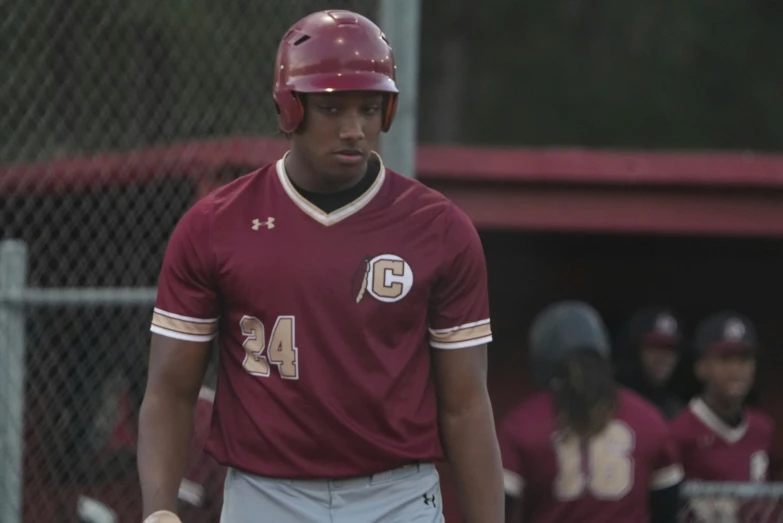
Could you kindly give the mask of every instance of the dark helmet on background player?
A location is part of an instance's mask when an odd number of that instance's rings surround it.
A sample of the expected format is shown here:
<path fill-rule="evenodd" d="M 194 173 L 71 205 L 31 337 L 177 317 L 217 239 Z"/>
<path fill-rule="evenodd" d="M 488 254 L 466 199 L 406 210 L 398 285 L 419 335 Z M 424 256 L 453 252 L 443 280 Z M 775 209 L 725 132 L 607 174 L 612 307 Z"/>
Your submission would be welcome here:
<path fill-rule="evenodd" d="M 680 358 L 680 348 L 683 338 L 680 323 L 673 311 L 665 307 L 649 307 L 637 311 L 630 319 L 625 330 L 624 347 L 624 354 L 628 368 L 633 380 L 641 379 L 644 383 L 636 384 L 627 384 L 632 388 L 643 387 L 645 383 L 657 390 L 661 390 L 670 382 Z"/>
<path fill-rule="evenodd" d="M 751 320 L 740 314 L 730 311 L 726 311 L 712 315 L 701 322 L 697 328 L 694 336 L 695 368 L 696 377 L 705 385 L 705 394 L 718 396 L 725 400 L 730 400 L 738 403 L 744 401 L 751 391 L 755 378 L 759 345 L 756 329 Z"/>
<path fill-rule="evenodd" d="M 345 10 L 328 10 L 311 14 L 300 20 L 287 31 L 280 44 L 276 58 L 273 94 L 277 109 L 280 129 L 286 133 L 294 132 L 304 119 L 304 106 L 298 93 L 326 93 L 340 91 L 372 91 L 385 93 L 382 120 L 382 130 L 388 132 L 396 111 L 398 91 L 395 80 L 395 64 L 392 49 L 380 28 L 364 16 Z"/>
<path fill-rule="evenodd" d="M 653 346 L 666 347 L 676 350 L 682 342 L 682 335 L 680 323 L 672 310 L 662 307 L 649 307 L 636 311 L 628 322 L 626 335 L 628 344 L 634 351 L 644 346 Z"/>
<path fill-rule="evenodd" d="M 599 314 L 592 306 L 580 301 L 562 301 L 549 306 L 537 315 L 532 324 L 529 335 L 529 351 L 531 367 L 534 381 L 540 386 L 548 386 L 555 374 L 559 365 L 574 353 L 585 351 L 592 352 L 608 360 L 610 356 L 610 344 L 608 332 Z"/>
<path fill-rule="evenodd" d="M 694 334 L 693 347 L 696 360 L 706 355 L 720 353 L 746 353 L 754 354 L 758 349 L 758 339 L 755 326 L 751 320 L 743 315 L 732 311 L 724 311 L 712 315 L 703 320 L 698 326 Z"/>

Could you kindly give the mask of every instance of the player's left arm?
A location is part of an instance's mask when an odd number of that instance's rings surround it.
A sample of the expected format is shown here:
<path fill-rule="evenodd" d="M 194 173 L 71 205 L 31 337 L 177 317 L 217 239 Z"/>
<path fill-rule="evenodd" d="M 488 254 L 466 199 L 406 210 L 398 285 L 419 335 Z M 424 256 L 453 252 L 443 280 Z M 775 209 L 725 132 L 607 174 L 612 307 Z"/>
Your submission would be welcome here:
<path fill-rule="evenodd" d="M 466 523 L 490 522 L 502 523 L 504 519 L 504 497 L 503 476 L 492 410 L 486 386 L 486 372 L 487 366 L 486 345 L 482 345 L 456 350 L 437 350 L 433 356 L 439 404 L 439 421 L 443 446 L 454 475 L 461 502 Z"/>
<path fill-rule="evenodd" d="M 677 523 L 679 519 L 680 505 L 679 489 L 680 483 L 673 486 L 661 489 L 651 491 L 649 496 L 650 516 L 650 523 Z"/>
<path fill-rule="evenodd" d="M 487 343 L 492 340 L 489 317 L 486 265 L 480 240 L 474 227 L 467 217 L 454 207 L 446 216 L 441 257 L 443 269 L 433 292 L 429 310 L 430 342 L 438 402 L 439 421 L 442 444 L 451 467 L 466 523 L 503 523 L 505 503 L 502 467 L 492 408 L 487 388 Z"/>
<path fill-rule="evenodd" d="M 768 454 L 769 464 L 767 478 L 768 482 L 779 482 L 783 481 L 783 434 L 780 427 L 770 418 L 768 418 L 772 427 Z"/>
<path fill-rule="evenodd" d="M 656 412 L 656 421 L 655 425 L 657 437 L 658 447 L 653 458 L 653 471 L 650 483 L 649 503 L 650 511 L 650 523 L 677 523 L 680 510 L 680 487 L 684 478 L 684 474 L 675 440 L 666 423 Z"/>
<path fill-rule="evenodd" d="M 523 447 L 517 439 L 519 421 L 516 412 L 507 416 L 500 424 L 498 430 L 498 437 L 503 469 L 504 479 L 506 522 L 518 522 L 522 510 L 525 481 L 525 465 L 529 461 L 524 454 Z"/>

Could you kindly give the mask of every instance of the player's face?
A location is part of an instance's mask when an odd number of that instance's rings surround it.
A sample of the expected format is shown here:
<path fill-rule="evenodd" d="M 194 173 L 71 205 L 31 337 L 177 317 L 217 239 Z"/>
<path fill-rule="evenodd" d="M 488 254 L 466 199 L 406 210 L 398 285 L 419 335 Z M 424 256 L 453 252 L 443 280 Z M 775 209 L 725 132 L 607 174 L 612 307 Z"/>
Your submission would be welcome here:
<path fill-rule="evenodd" d="M 734 352 L 730 353 L 709 355 L 700 360 L 697 367 L 697 374 L 705 383 L 710 392 L 727 400 L 736 401 L 743 401 L 751 389 L 755 377 L 756 361 L 752 353 L 744 352 Z"/>
<path fill-rule="evenodd" d="M 657 346 L 653 345 L 642 347 L 640 357 L 643 370 L 646 377 L 652 384 L 661 386 L 668 382 L 678 362 L 678 355 L 676 351 L 670 347 Z"/>
<path fill-rule="evenodd" d="M 382 113 L 383 95 L 373 92 L 351 92 L 308 94 L 305 98 L 305 121 L 301 130 L 294 135 L 297 150 L 306 156 L 309 164 L 319 176 L 327 178 L 324 183 L 328 185 L 338 186 L 358 181 L 367 170 L 367 163 L 372 151 L 377 150 L 382 124 Z"/>

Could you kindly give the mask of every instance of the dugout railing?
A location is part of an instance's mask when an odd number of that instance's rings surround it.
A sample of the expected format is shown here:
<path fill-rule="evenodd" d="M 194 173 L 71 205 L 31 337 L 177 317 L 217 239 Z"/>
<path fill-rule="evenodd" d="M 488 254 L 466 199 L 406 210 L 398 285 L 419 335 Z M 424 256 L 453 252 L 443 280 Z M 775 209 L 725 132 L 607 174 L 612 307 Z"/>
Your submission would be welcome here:
<path fill-rule="evenodd" d="M 683 504 L 679 517 L 679 523 L 771 523 L 783 522 L 783 483 L 702 482 L 691 481 L 684 484 L 681 491 Z"/>

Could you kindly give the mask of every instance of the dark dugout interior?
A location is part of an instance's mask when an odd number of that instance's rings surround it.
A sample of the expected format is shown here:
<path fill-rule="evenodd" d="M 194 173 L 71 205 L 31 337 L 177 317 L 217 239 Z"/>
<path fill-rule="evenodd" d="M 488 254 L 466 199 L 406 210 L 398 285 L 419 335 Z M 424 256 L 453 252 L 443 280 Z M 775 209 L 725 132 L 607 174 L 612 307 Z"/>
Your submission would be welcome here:
<path fill-rule="evenodd" d="M 774 399 L 783 389 L 774 383 L 775 371 L 780 369 L 783 326 L 780 319 L 782 242 L 778 240 L 716 237 L 690 237 L 548 233 L 525 233 L 513 231 L 482 231 L 481 235 L 487 257 L 494 338 L 490 353 L 490 381 L 496 410 L 499 416 L 530 391 L 525 357 L 527 330 L 535 314 L 549 303 L 563 299 L 579 299 L 591 303 L 603 316 L 615 342 L 613 356 L 618 366 L 632 356 L 622 344 L 621 336 L 628 318 L 638 309 L 653 305 L 669 306 L 679 315 L 686 339 L 682 349 L 683 357 L 672 382 L 675 389 L 687 399 L 700 389 L 692 373 L 690 337 L 697 323 L 707 315 L 723 310 L 734 310 L 747 316 L 755 323 L 763 350 L 756 386 L 749 401 L 762 406 L 782 422 L 775 410 Z"/>

